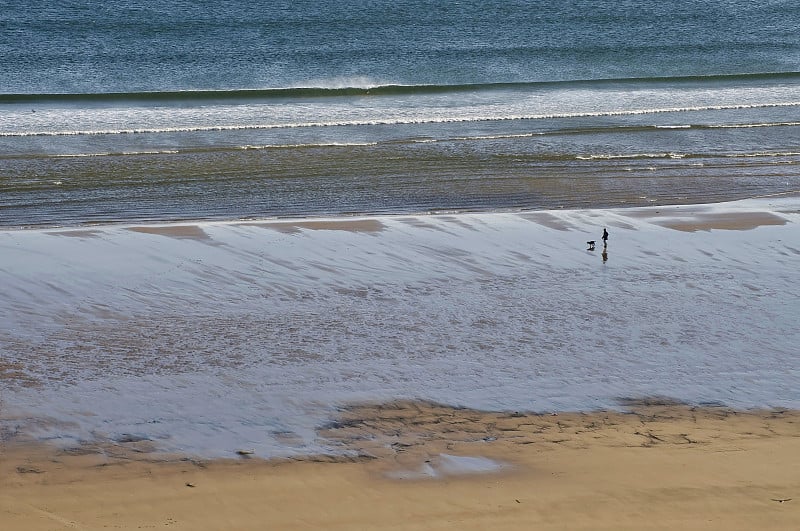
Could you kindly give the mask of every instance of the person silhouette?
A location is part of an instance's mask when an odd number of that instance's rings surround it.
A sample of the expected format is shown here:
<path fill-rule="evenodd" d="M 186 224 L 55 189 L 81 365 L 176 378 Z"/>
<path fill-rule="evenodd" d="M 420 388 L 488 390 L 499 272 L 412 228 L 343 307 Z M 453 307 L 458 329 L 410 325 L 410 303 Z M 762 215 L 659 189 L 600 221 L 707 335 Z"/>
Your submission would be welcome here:
<path fill-rule="evenodd" d="M 604 226 L 602 238 L 604 247 L 607 246 L 608 234 L 608 233 L 605 227 Z"/>

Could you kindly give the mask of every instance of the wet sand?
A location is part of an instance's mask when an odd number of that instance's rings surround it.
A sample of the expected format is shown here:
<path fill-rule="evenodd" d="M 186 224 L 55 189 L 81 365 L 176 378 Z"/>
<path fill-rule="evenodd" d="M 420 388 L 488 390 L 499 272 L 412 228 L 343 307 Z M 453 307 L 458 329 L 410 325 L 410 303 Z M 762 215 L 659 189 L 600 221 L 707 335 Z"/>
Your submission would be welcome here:
<path fill-rule="evenodd" d="M 797 392 L 797 197 L 787 200 L 621 210 L 174 225 L 1 232 L 5 261 L 0 271 L 6 304 L 0 311 L 0 529 L 460 529 L 793 529 L 800 520 L 800 402 Z M 610 259 L 584 247 L 606 225 L 611 233 Z M 664 398 L 622 400 L 618 397 L 667 395 L 696 404 L 729 404 L 699 407 Z M 437 403 L 468 404 L 475 409 L 444 407 Z"/>
<path fill-rule="evenodd" d="M 800 519 L 800 411 L 736 411 L 721 407 L 693 407 L 657 400 L 631 401 L 627 410 L 589 413 L 495 413 L 447 407 L 425 402 L 397 402 L 343 409 L 339 418 L 321 429 L 318 434 L 345 449 L 349 457 L 310 456 L 300 459 L 263 460 L 247 454 L 236 460 L 199 460 L 152 453 L 141 440 L 57 450 L 38 443 L 6 442 L 0 455 L 0 529 L 61 529 L 349 529 L 461 529 L 792 529 Z"/>
<path fill-rule="evenodd" d="M 731 230 L 735 231 L 750 230 L 763 226 L 778 225 L 785 225 L 788 221 L 783 217 L 775 213 L 764 211 L 714 211 L 713 207 L 708 205 L 680 205 L 641 209 L 631 209 L 628 215 L 634 218 L 647 219 L 658 225 L 668 228 L 687 232 L 721 230 Z"/>
<path fill-rule="evenodd" d="M 144 234 L 152 234 L 166 236 L 181 239 L 208 240 L 209 236 L 200 227 L 193 225 L 175 225 L 171 226 L 141 226 L 128 228 L 128 230 Z"/>
<path fill-rule="evenodd" d="M 800 200 L 781 196 L 713 205 L 683 205 L 625 209 L 244 221 L 0 231 L 0 336 L 1 430 L 11 428 L 64 447 L 86 440 L 114 444 L 133 434 L 168 451 L 213 458 L 235 457 L 235 448 L 250 447 L 266 458 L 327 452 L 314 432 L 343 403 L 420 399 L 487 410 L 581 411 L 614 408 L 620 396 L 670 396 L 695 404 L 714 402 L 740 409 L 759 407 L 800 408 L 797 316 L 800 310 L 797 267 Z M 605 226 L 611 234 L 608 246 L 589 251 L 585 242 L 598 239 Z"/>

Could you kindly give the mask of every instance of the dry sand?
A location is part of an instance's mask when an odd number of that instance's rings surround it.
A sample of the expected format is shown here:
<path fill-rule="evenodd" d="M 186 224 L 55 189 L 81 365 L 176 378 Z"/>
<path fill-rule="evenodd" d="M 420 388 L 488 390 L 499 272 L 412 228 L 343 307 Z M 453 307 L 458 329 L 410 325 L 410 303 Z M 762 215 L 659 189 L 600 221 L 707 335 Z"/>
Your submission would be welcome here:
<path fill-rule="evenodd" d="M 797 529 L 800 521 L 800 411 L 735 411 L 720 407 L 695 408 L 658 400 L 630 402 L 628 412 L 537 414 L 491 413 L 413 402 L 352 407 L 318 433 L 353 457 L 265 461 L 247 455 L 238 460 L 202 461 L 151 454 L 146 440 L 58 450 L 7 437 L 0 459 L 0 529 L 282 529 L 393 529 L 503 529 Z"/>

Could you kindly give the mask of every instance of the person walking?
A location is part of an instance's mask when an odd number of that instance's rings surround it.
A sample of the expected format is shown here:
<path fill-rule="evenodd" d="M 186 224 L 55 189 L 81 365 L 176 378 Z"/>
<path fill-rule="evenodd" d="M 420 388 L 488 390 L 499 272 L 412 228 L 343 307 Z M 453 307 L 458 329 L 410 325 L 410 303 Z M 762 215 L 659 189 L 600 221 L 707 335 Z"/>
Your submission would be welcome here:
<path fill-rule="evenodd" d="M 602 238 L 604 247 L 607 246 L 608 234 L 608 233 L 605 227 L 604 226 Z"/>

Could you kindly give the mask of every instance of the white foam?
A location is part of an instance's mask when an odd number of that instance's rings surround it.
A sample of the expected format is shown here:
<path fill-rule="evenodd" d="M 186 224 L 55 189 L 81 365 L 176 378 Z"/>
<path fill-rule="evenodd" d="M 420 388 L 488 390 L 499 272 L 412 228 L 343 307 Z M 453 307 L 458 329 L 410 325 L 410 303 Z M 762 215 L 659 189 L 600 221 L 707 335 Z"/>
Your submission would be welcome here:
<path fill-rule="evenodd" d="M 0 115 L 0 138 L 162 134 L 201 132 L 226 132 L 283 129 L 340 127 L 383 125 L 443 124 L 475 122 L 616 117 L 629 117 L 762 109 L 791 109 L 800 107 L 795 86 L 778 87 L 771 85 L 767 87 L 744 86 L 712 89 L 667 87 L 663 88 L 593 88 L 527 89 L 514 92 L 511 98 L 506 91 L 492 91 L 383 97 L 333 99 L 329 98 L 228 103 L 203 101 L 193 105 L 90 105 L 42 106 L 36 113 L 14 108 Z M 752 127 L 750 123 L 732 124 L 702 119 L 706 126 Z M 795 125 L 796 121 L 782 120 L 775 125 Z M 769 126 L 773 123 L 758 121 L 756 126 Z"/>

